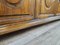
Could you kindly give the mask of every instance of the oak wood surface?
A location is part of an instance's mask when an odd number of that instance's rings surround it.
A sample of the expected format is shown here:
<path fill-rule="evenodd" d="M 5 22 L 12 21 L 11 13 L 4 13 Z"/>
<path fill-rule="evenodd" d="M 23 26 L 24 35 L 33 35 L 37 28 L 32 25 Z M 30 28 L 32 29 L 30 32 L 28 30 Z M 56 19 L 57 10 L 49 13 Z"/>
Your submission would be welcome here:
<path fill-rule="evenodd" d="M 28 20 L 32 20 L 34 17 L 33 13 L 34 7 L 33 9 L 34 6 L 33 5 L 35 4 L 31 3 L 34 1 L 30 0 L 1 0 L 0 3 L 0 24 L 6 24 L 4 23 L 8 24 L 7 23 L 19 22 L 24 21 L 24 22 Z"/>
<path fill-rule="evenodd" d="M 44 18 L 51 17 L 58 13 L 59 13 L 60 9 L 59 7 L 59 3 L 58 0 L 36 0 L 36 17 L 39 18 Z"/>
<path fill-rule="evenodd" d="M 28 27 L 32 25 L 35 25 L 36 24 L 33 24 L 30 22 L 31 24 L 31 25 L 27 23 L 32 20 L 35 19 L 39 19 L 37 18 L 43 19 L 54 16 L 55 14 L 59 14 L 60 12 L 60 2 L 59 4 L 58 0 L 0 0 L 0 27 L 2 25 L 6 25 L 6 27 L 2 26 L 0 29 L 2 32 L 7 32 L 5 33 L 12 32 L 15 30 L 20 29 L 26 27 Z M 35 23 L 37 24 L 39 23 Z M 22 24 L 22 28 L 21 26 Z M 1 31 L 0 33 L 1 35 Z M 36 20 L 36 21 L 37 21 L 38 20 Z M 45 19 L 45 21 L 46 21 L 46 20 Z M 18 24 L 17 25 L 17 23 L 18 23 Z M 24 27 L 24 25 L 25 25 L 25 26 Z M 10 28 L 11 28 L 11 29 L 10 30 Z"/>
<path fill-rule="evenodd" d="M 31 14 L 30 7 L 31 7 L 31 4 L 30 4 L 29 0 L 21 0 L 20 4 L 10 4 L 10 3 L 8 3 L 6 0 L 3 0 L 0 2 L 0 15 L 13 15 L 13 14 Z M 11 0 L 12 1 L 8 0 L 9 2 L 14 3 L 15 2 L 15 0 Z M 16 0 L 17 2 L 18 0 Z M 15 6 L 14 8 L 13 6 Z M 18 5 L 18 6 L 15 5 Z M 17 7 L 20 6 L 20 7 Z"/>

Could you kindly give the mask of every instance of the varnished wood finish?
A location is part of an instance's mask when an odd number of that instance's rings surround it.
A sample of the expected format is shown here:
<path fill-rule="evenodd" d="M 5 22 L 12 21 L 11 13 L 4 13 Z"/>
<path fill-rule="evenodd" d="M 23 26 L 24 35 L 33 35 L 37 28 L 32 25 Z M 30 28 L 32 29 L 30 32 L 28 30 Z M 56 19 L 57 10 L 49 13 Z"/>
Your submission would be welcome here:
<path fill-rule="evenodd" d="M 46 14 L 51 14 L 55 13 L 55 12 L 57 9 L 58 0 L 41 0 L 42 4 L 41 2 L 41 13 L 45 14 L 48 13 Z"/>
<path fill-rule="evenodd" d="M 28 16 L 12 16 L 4 17 L 0 17 L 0 25 L 7 24 L 15 23 L 20 22 L 25 22 L 31 20 L 32 20 L 32 18 L 34 17 L 30 16 L 26 15 Z"/>
<path fill-rule="evenodd" d="M 17 4 L 14 3 L 15 2 L 15 0 L 11 0 L 11 3 L 9 3 L 10 1 L 8 2 L 6 0 L 2 0 L 0 1 L 0 15 L 28 14 L 31 15 L 31 11 L 30 10 L 31 10 L 31 2 L 29 0 L 22 0 Z M 14 4 L 11 4 L 11 3 L 14 3 Z M 19 5 L 20 7 L 18 7 Z M 13 1 L 14 1 L 14 2 Z M 33 4 L 32 4 L 33 5 Z M 17 5 L 17 6 L 16 6 Z M 15 6 L 15 7 L 14 6 Z"/>
<path fill-rule="evenodd" d="M 58 1 L 58 13 L 60 13 L 60 1 Z"/>
<path fill-rule="evenodd" d="M 37 0 L 36 3 L 36 11 L 37 13 L 36 14 L 38 18 L 45 18 L 50 17 L 55 15 L 53 14 L 56 14 L 58 10 L 59 10 L 60 10 L 60 9 L 58 9 L 58 0 Z"/>
<path fill-rule="evenodd" d="M 10 3 L 14 3 L 14 4 L 19 2 L 21 0 L 6 0 Z"/>
<path fill-rule="evenodd" d="M 42 24 L 54 20 L 60 19 L 60 16 L 57 16 L 58 14 L 60 15 L 59 13 L 60 13 L 60 1 L 57 0 L 0 0 L 0 35 L 5 34 L 5 33 L 9 33 L 10 32 L 16 31 L 24 28 L 30 27 L 35 25 Z M 47 19 L 48 18 L 50 17 L 50 19 Z M 38 18 L 39 20 L 37 20 Z M 42 19 L 41 21 L 40 19 Z M 56 16 L 56 17 L 55 16 Z M 46 19 L 46 20 L 45 20 Z"/>
<path fill-rule="evenodd" d="M 34 1 L 30 0 L 1 0 L 0 3 L 0 20 L 3 20 L 1 21 L 0 22 L 0 24 L 6 24 L 4 23 L 8 24 L 6 23 L 19 22 L 28 20 L 32 20 L 34 17 L 33 13 L 34 7 L 33 9 L 34 5 Z M 33 3 L 32 4 L 32 2 L 33 2 Z"/>
<path fill-rule="evenodd" d="M 34 20 L 27 22 L 29 21 L 25 22 L 20 22 L 11 24 L 3 25 L 1 26 L 0 24 L 1 29 L 0 27 L 0 35 L 5 34 L 11 32 L 20 30 L 26 28 L 33 26 L 34 26 L 46 23 L 56 20 L 60 19 L 60 16 L 55 16 L 57 17 L 52 17 L 40 20 L 41 19 Z"/>

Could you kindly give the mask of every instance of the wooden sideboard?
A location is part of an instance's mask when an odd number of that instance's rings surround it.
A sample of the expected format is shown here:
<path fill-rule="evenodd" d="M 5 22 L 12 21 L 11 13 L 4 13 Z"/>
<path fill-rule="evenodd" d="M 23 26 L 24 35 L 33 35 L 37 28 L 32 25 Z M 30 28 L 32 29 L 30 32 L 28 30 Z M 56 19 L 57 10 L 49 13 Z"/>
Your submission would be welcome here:
<path fill-rule="evenodd" d="M 43 22 L 39 21 L 42 19 L 45 19 L 46 17 L 46 19 L 50 17 L 54 17 L 55 16 L 60 15 L 60 0 L 0 0 L 0 35 L 3 34 L 11 32 L 22 29 L 28 27 L 39 24 L 41 23 L 39 22 L 43 23 L 47 21 L 47 20 L 41 21 Z M 39 20 L 37 20 L 38 18 Z M 57 18 L 56 17 L 56 19 L 57 19 Z M 58 17 L 58 19 L 59 19 L 59 18 Z M 52 20 L 53 20 L 53 19 L 52 18 Z M 49 21 L 50 20 L 48 20 L 48 21 Z M 36 21 L 37 21 L 37 22 L 36 23 Z"/>

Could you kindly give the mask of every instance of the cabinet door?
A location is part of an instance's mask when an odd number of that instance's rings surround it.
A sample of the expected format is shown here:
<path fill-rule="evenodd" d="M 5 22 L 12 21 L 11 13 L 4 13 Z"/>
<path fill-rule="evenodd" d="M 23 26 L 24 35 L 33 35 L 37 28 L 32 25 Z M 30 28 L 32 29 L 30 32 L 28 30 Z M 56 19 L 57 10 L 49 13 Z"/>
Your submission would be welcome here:
<path fill-rule="evenodd" d="M 57 9 L 58 4 L 57 6 L 58 2 L 58 0 L 40 0 L 40 3 L 39 0 L 37 0 L 37 6 L 36 11 L 39 11 L 37 13 L 37 17 L 42 18 L 46 18 L 50 16 L 54 16 L 52 15 L 56 13 L 58 8 Z M 39 2 L 39 3 L 38 4 L 38 2 Z"/>
<path fill-rule="evenodd" d="M 34 5 L 34 2 L 31 0 L 0 0 L 0 19 L 1 21 L 0 22 L 3 23 L 1 22 L 6 23 L 4 22 L 8 23 L 17 22 L 29 20 L 33 19 L 33 13 L 34 7 L 33 9 Z M 32 4 L 32 2 L 33 2 L 33 3 Z"/>

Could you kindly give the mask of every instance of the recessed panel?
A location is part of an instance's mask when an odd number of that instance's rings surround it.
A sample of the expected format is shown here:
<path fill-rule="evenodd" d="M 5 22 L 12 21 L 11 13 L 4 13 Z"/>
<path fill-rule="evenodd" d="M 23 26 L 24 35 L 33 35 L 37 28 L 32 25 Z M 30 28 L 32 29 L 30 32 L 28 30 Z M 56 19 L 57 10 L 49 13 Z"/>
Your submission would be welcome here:
<path fill-rule="evenodd" d="M 28 0 L 1 0 L 0 3 L 0 15 L 7 15 L 20 14 L 31 14 L 31 10 L 30 12 L 31 8 L 30 10 L 31 6 L 31 2 Z"/>
<path fill-rule="evenodd" d="M 34 9 L 34 1 L 32 0 L 0 0 L 0 21 L 1 23 L 4 22 L 2 23 L 8 22 L 8 23 L 12 22 L 10 23 L 15 22 L 19 22 L 28 20 L 28 21 L 33 19 L 34 17 L 33 13 Z M 33 3 L 32 4 L 32 2 L 33 2 Z"/>
<path fill-rule="evenodd" d="M 50 14 L 56 13 L 57 9 L 58 0 L 41 0 L 41 13 L 49 13 L 47 14 L 51 13 Z"/>
<path fill-rule="evenodd" d="M 54 16 L 56 14 L 58 10 L 58 0 L 37 0 L 36 3 L 36 13 L 37 11 L 36 15 L 38 16 L 35 17 L 42 18 L 46 18 Z"/>

